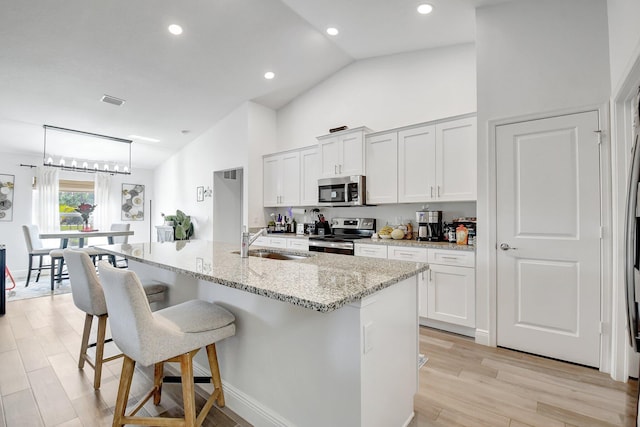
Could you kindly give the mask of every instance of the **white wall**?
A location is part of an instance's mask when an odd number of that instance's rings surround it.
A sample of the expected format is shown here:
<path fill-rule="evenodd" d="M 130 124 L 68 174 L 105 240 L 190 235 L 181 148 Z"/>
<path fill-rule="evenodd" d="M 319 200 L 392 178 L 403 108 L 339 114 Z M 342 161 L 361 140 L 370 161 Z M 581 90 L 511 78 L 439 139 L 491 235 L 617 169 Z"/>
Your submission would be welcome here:
<path fill-rule="evenodd" d="M 278 129 L 277 151 L 307 146 L 317 143 L 316 137 L 330 133 L 329 129 L 344 125 L 353 128 L 363 126 L 379 131 L 476 111 L 476 79 L 475 48 L 472 43 L 456 46 L 374 58 L 355 62 L 346 67 L 300 96 L 278 111 L 277 119 Z"/>
<path fill-rule="evenodd" d="M 26 246 L 21 226 L 32 223 L 32 177 L 36 176 L 36 169 L 18 166 L 22 164 L 40 165 L 43 159 L 39 156 L 16 155 L 8 153 L 0 153 L 0 173 L 4 174 L 15 175 L 14 205 L 13 221 L 0 221 L 0 244 L 5 244 L 7 249 L 7 263 L 14 277 L 18 278 L 26 277 L 26 272 L 28 261 Z M 110 211 L 112 222 L 121 222 L 121 189 L 121 183 L 143 184 L 148 197 L 153 191 L 152 172 L 148 170 L 137 169 L 133 168 L 131 176 L 117 175 L 112 176 L 111 193 L 112 202 Z M 128 239 L 132 242 L 146 241 L 149 237 L 149 216 L 146 212 L 144 221 L 129 222 L 135 234 Z M 61 179 L 93 181 L 95 175 L 88 173 L 61 171 L 60 175 Z M 90 239 L 89 244 L 106 244 L 106 239 Z M 45 242 L 46 246 L 58 247 L 59 241 Z M 148 198 L 145 203 L 145 210 L 149 207 Z"/>
<path fill-rule="evenodd" d="M 606 4 L 604 0 L 585 1 L 579 0 L 521 0 L 477 9 L 476 13 L 478 97 L 478 230 L 488 230 L 491 224 L 489 216 L 491 192 L 489 186 L 488 121 L 516 116 L 605 103 L 609 99 L 610 87 Z M 477 327 L 485 331 L 489 329 L 488 296 L 490 277 L 490 254 L 496 250 L 488 245 L 488 239 L 478 239 L 477 256 Z"/>
<path fill-rule="evenodd" d="M 609 35 L 610 65 L 611 71 L 611 86 L 614 90 L 620 85 L 630 66 L 640 52 L 640 25 L 638 24 L 640 16 L 640 3 L 636 0 L 609 0 L 607 4 Z"/>
<path fill-rule="evenodd" d="M 243 214 L 242 223 L 252 226 L 265 225 L 262 216 L 262 155 L 268 152 L 274 151 L 275 129 L 275 114 L 272 110 L 248 101 L 240 106 L 157 168 L 154 174 L 156 209 L 155 209 L 154 226 L 162 223 L 160 212 L 168 214 L 180 209 L 196 220 L 194 238 L 212 240 L 213 236 L 213 198 L 206 197 L 204 202 L 196 202 L 196 190 L 197 186 L 213 187 L 213 172 L 239 168 L 243 168 Z M 249 222 L 250 211 L 253 222 Z"/>

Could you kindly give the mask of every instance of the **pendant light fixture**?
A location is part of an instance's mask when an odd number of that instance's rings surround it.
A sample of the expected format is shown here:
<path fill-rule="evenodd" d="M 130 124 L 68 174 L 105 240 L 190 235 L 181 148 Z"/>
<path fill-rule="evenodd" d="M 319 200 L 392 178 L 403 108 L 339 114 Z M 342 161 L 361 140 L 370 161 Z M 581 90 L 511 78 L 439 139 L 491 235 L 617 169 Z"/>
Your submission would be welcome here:
<path fill-rule="evenodd" d="M 131 148 L 132 140 L 125 139 L 77 130 L 48 125 L 44 125 L 43 165 L 60 168 L 64 170 L 84 172 L 106 172 L 110 174 L 131 174 Z"/>

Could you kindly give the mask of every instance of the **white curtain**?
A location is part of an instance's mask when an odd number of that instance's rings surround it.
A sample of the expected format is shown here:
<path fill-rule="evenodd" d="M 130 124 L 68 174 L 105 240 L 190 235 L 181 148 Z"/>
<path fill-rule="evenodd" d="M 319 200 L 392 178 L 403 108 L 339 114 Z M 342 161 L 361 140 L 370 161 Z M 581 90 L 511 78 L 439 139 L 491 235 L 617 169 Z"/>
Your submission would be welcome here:
<path fill-rule="evenodd" d="M 111 181 L 111 175 L 104 173 L 96 173 L 94 183 L 94 198 L 96 207 L 93 214 L 93 227 L 102 230 L 109 230 L 112 224 L 110 210 L 111 204 L 111 193 L 110 189 Z"/>
<path fill-rule="evenodd" d="M 48 167 L 38 167 L 37 185 L 38 199 L 37 214 L 35 220 L 41 232 L 50 232 L 59 230 L 60 224 L 59 199 L 59 169 Z"/>

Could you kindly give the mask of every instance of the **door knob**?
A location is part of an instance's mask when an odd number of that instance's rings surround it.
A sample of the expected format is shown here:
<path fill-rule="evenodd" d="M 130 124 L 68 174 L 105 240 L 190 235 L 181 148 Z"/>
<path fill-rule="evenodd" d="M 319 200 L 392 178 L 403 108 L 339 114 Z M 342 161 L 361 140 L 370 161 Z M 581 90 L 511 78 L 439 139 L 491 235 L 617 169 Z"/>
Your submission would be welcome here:
<path fill-rule="evenodd" d="M 518 248 L 513 247 L 509 247 L 511 246 L 507 243 L 501 243 L 499 247 L 501 250 L 505 251 L 510 250 L 514 250 Z"/>

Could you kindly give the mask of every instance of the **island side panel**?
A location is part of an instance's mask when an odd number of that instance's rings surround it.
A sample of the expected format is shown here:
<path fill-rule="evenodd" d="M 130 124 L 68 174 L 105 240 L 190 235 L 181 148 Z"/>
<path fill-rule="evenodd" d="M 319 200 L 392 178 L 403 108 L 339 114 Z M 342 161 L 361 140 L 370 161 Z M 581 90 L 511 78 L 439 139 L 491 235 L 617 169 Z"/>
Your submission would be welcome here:
<path fill-rule="evenodd" d="M 361 351 L 362 357 L 362 426 L 407 426 L 413 417 L 414 396 L 417 391 L 418 377 L 418 320 L 417 275 L 365 298 L 362 302 L 361 314 L 363 329 L 363 335 Z"/>

